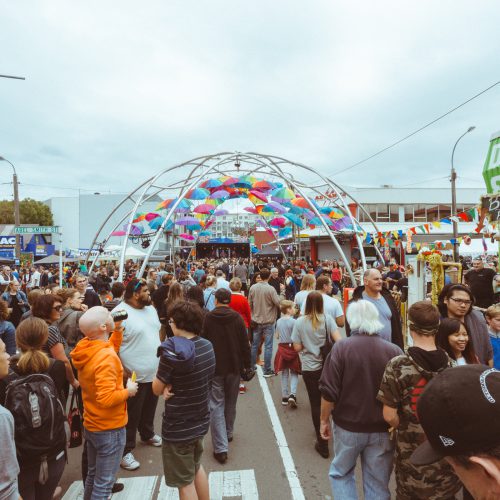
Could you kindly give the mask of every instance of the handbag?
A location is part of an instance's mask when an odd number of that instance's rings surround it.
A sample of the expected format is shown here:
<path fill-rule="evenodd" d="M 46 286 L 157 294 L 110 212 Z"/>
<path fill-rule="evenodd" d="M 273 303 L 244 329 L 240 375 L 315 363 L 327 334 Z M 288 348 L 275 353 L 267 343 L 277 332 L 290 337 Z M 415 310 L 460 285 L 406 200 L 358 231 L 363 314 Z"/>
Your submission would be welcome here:
<path fill-rule="evenodd" d="M 320 354 L 322 358 L 323 364 L 324 364 L 333 346 L 333 343 L 330 336 L 327 325 L 327 320 L 325 315 L 325 327 L 326 335 L 324 344 L 320 347 Z"/>
<path fill-rule="evenodd" d="M 254 369 L 250 368 L 242 368 L 240 375 L 241 380 L 248 382 L 253 379 L 256 373 L 256 371 Z"/>
<path fill-rule="evenodd" d="M 70 429 L 70 435 L 69 448 L 73 448 L 77 447 L 81 445 L 83 440 L 82 433 L 83 435 L 82 420 L 80 410 L 82 406 L 80 397 L 79 390 L 73 390 L 73 391 L 70 403 L 70 409 L 67 417 Z"/>

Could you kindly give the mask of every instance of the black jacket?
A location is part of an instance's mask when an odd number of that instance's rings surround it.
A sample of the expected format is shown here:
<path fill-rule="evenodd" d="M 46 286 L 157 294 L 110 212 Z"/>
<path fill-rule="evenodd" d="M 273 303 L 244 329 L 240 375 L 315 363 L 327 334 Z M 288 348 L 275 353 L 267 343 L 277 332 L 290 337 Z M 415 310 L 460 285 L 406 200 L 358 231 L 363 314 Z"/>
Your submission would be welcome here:
<path fill-rule="evenodd" d="M 401 315 L 391 294 L 386 288 L 382 288 L 381 293 L 391 311 L 391 342 L 404 350 L 404 344 L 401 321 Z M 365 286 L 359 286 L 353 291 L 353 296 L 350 302 L 354 302 L 358 300 L 362 299 L 362 294 L 364 290 Z M 350 326 L 346 320 L 345 327 L 347 336 L 350 336 Z"/>
<path fill-rule="evenodd" d="M 206 314 L 204 322 L 202 336 L 211 342 L 215 353 L 216 363 L 215 375 L 222 375 L 240 373 L 242 368 L 250 368 L 250 347 L 246 328 L 242 318 L 239 313 L 228 307 L 219 306 Z"/>

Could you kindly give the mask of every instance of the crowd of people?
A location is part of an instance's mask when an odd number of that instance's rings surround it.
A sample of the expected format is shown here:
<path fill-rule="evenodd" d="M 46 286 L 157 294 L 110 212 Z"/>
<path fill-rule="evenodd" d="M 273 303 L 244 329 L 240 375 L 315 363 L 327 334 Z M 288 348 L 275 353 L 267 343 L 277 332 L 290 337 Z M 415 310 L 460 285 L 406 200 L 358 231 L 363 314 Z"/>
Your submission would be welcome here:
<path fill-rule="evenodd" d="M 301 376 L 309 400 L 315 451 L 326 460 L 330 457 L 329 443 L 333 434 L 333 459 L 328 473 L 334 498 L 357 499 L 354 468 L 360 458 L 365 499 L 390 499 L 389 479 L 394 469 L 398 499 L 454 499 L 462 488 L 465 498 L 500 498 L 500 305 L 495 305 L 494 272 L 476 258 L 463 283 L 449 283 L 441 291 L 437 308 L 429 301 L 416 302 L 407 311 L 411 342 L 408 348 L 394 291 L 404 296 L 408 283 L 398 265 L 379 265 L 364 271 L 353 261 L 357 282 L 353 284 L 338 261 L 294 262 L 225 259 L 187 262 L 180 260 L 148 268 L 144 278 L 137 278 L 138 265 L 127 261 L 122 281 L 114 264 L 102 264 L 90 273 L 83 264 L 66 270 L 61 285 L 57 271 L 39 266 L 21 271 L 6 265 L 1 271 L 0 331 L 0 499 L 51 499 L 61 493 L 59 483 L 66 467 L 68 415 L 80 414 L 83 422 L 82 471 L 85 499 L 105 499 L 125 486 L 115 480 L 119 468 L 133 472 L 142 466 L 134 455 L 137 437 L 148 446 L 161 448 L 166 484 L 179 490 L 180 499 L 209 499 L 208 482 L 202 463 L 204 438 L 210 429 L 214 458 L 223 465 L 230 459 L 238 397 L 244 394 L 259 364 L 265 378 L 280 375 L 281 393 L 280 405 L 294 409 L 301 403 L 296 393 Z M 155 430 L 154 419 L 160 397 L 165 403 L 161 431 Z M 342 303 L 342 288 L 354 287 L 349 303 Z"/>

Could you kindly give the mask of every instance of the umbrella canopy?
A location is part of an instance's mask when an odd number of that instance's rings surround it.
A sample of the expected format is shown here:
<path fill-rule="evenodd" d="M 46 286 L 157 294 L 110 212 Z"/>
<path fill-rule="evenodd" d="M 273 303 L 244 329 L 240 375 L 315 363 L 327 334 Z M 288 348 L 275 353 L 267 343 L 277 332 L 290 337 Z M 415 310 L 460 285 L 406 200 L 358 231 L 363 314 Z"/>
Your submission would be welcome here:
<path fill-rule="evenodd" d="M 300 218 L 300 217 L 294 214 L 288 213 L 284 214 L 285 219 L 286 218 L 295 225 L 299 227 L 299 228 L 303 228 L 304 226 L 303 222 Z"/>
<path fill-rule="evenodd" d="M 234 177 L 228 177 L 224 180 L 223 185 L 226 186 L 232 186 L 236 185 L 239 181 L 240 180 Z"/>
<path fill-rule="evenodd" d="M 204 230 L 199 233 L 199 236 L 209 236 L 211 235 L 211 231 L 205 230 Z"/>
<path fill-rule="evenodd" d="M 214 209 L 215 208 L 213 205 L 207 204 L 201 204 L 194 208 L 193 212 L 200 214 L 206 214 L 211 213 Z"/>
<path fill-rule="evenodd" d="M 178 235 L 179 237 L 180 238 L 189 241 L 194 241 L 196 239 L 194 235 L 188 234 L 186 233 L 182 233 Z"/>
<path fill-rule="evenodd" d="M 186 226 L 190 225 L 194 225 L 200 223 L 197 221 L 199 220 L 194 217 L 184 216 L 186 217 L 182 217 L 175 221 L 175 224 L 178 225 Z"/>
<path fill-rule="evenodd" d="M 159 216 L 161 217 L 157 217 L 149 222 L 149 227 L 154 230 L 157 230 L 162 224 L 165 219 L 166 218 Z M 168 226 L 169 223 L 172 224 L 170 220 L 169 222 L 166 226 Z M 167 230 L 167 227 L 164 228 Z"/>
<path fill-rule="evenodd" d="M 281 200 L 291 200 L 295 198 L 295 194 L 290 189 L 286 188 L 282 187 L 284 188 L 279 188 L 271 192 L 272 198 L 278 201 Z"/>
<path fill-rule="evenodd" d="M 115 231 L 111 233 L 111 236 L 124 236 L 126 235 L 126 231 L 122 230 L 117 230 L 119 231 Z"/>
<path fill-rule="evenodd" d="M 288 226 L 283 228 L 279 231 L 279 237 L 285 237 L 292 233 L 292 228 Z"/>
<path fill-rule="evenodd" d="M 210 191 L 207 190 L 209 189 L 199 188 L 195 188 L 190 190 L 186 193 L 185 198 L 193 200 L 201 200 L 206 198 L 210 195 Z"/>
<path fill-rule="evenodd" d="M 226 198 L 230 196 L 230 194 L 227 190 L 221 189 L 210 194 L 210 198 L 215 199 L 221 199 Z"/>
<path fill-rule="evenodd" d="M 309 208 L 309 204 L 307 200 L 301 197 L 297 197 L 297 198 L 291 200 L 291 203 L 295 206 L 297 206 L 303 208 Z"/>
<path fill-rule="evenodd" d="M 244 210 L 248 212 L 253 214 L 257 214 L 257 211 L 255 207 L 244 207 Z"/>
<path fill-rule="evenodd" d="M 137 223 L 142 221 L 145 220 L 146 213 L 140 213 L 135 215 L 135 220 L 134 218 L 133 223 Z"/>
<path fill-rule="evenodd" d="M 253 183 L 248 181 L 242 177 L 241 176 L 235 184 L 236 187 L 243 188 L 251 188 Z"/>
<path fill-rule="evenodd" d="M 267 201 L 267 197 L 261 192 L 257 190 L 252 189 L 249 193 L 249 197 L 250 201 L 254 201 L 252 200 L 252 196 L 256 198 L 257 200 L 262 201 L 266 203 Z"/>
<path fill-rule="evenodd" d="M 160 214 L 151 212 L 145 215 L 145 220 L 149 222 L 156 218 L 160 217 Z"/>
<path fill-rule="evenodd" d="M 273 227 L 284 227 L 286 223 L 286 220 L 282 217 L 276 217 L 269 222 L 269 225 Z"/>
<path fill-rule="evenodd" d="M 260 180 L 253 183 L 252 188 L 258 190 L 263 191 L 267 191 L 271 189 L 272 189 L 272 185 L 268 182 L 264 180 Z"/>
<path fill-rule="evenodd" d="M 215 211 L 214 214 L 216 216 L 226 215 L 229 214 L 229 211 L 225 209 L 219 209 Z"/>
<path fill-rule="evenodd" d="M 173 205 L 177 200 L 177 198 L 175 199 L 167 199 L 161 202 L 156 208 L 156 210 L 163 209 L 168 209 L 172 207 Z M 186 211 L 190 209 L 191 204 L 188 200 L 184 199 L 182 199 L 177 206 L 175 211 L 178 212 L 182 211 Z"/>
<path fill-rule="evenodd" d="M 222 182 L 220 180 L 216 179 L 210 179 L 205 181 L 199 185 L 203 188 L 216 188 L 222 186 Z"/>
<path fill-rule="evenodd" d="M 284 206 L 279 203 L 275 201 L 271 201 L 265 206 L 271 208 L 272 208 L 273 211 L 280 214 L 283 214 L 287 212 L 287 210 Z"/>

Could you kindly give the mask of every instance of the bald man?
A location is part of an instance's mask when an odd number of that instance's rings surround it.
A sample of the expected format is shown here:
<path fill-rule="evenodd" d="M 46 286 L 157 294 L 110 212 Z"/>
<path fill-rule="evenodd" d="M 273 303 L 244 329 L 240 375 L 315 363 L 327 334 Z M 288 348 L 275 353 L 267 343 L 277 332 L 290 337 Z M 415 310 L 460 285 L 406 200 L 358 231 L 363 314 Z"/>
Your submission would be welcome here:
<path fill-rule="evenodd" d="M 125 443 L 127 417 L 126 400 L 137 393 L 137 383 L 129 380 L 125 389 L 123 385 L 123 369 L 117 353 L 122 340 L 123 329 L 119 324 L 115 325 L 110 312 L 105 307 L 97 306 L 85 312 L 79 320 L 79 326 L 84 335 L 70 355 L 78 372 L 84 407 L 84 428 L 88 457 L 88 470 L 85 486 L 84 498 L 109 498 L 120 463 Z"/>

